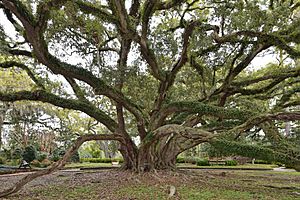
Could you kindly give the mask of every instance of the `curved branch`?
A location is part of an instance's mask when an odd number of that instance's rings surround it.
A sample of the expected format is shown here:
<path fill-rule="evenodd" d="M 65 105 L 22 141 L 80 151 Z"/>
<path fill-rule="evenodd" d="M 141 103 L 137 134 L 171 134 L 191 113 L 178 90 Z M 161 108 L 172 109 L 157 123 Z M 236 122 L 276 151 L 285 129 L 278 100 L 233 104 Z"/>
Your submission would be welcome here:
<path fill-rule="evenodd" d="M 232 85 L 235 86 L 248 86 L 252 84 L 255 84 L 259 82 L 268 80 L 273 79 L 285 79 L 287 78 L 300 76 L 300 68 L 295 68 L 297 69 L 281 70 L 280 71 L 280 72 L 272 74 L 268 73 L 269 74 L 264 74 L 264 75 L 257 78 L 240 81 L 232 82 Z"/>
<path fill-rule="evenodd" d="M 106 20 L 108 22 L 117 23 L 117 20 L 115 16 L 110 13 L 106 10 L 105 11 L 104 7 L 99 6 L 92 3 L 86 2 L 80 0 L 76 0 L 75 2 L 78 6 L 81 11 L 87 14 L 92 14 L 96 16 Z"/>
<path fill-rule="evenodd" d="M 242 43 L 244 42 L 248 43 L 247 37 L 251 38 L 256 40 L 252 43 L 257 43 L 257 41 L 260 41 L 269 45 L 269 47 L 271 46 L 275 46 L 279 48 L 280 49 L 285 50 L 292 58 L 296 58 L 300 57 L 300 52 L 288 45 L 288 43 L 295 42 L 293 43 L 299 44 L 300 42 L 299 41 L 300 33 L 295 33 L 288 35 L 292 30 L 290 30 L 287 34 L 286 31 L 280 31 L 269 34 L 261 32 L 250 31 L 246 30 L 247 31 L 240 31 L 227 35 L 221 37 L 220 38 L 216 31 L 213 35 L 214 40 L 218 43 L 234 43 L 238 42 Z M 246 37 L 246 39 L 240 39 L 241 35 L 242 36 Z"/>
<path fill-rule="evenodd" d="M 69 159 L 78 149 L 84 142 L 94 140 L 116 140 L 122 142 L 123 142 L 123 140 L 121 136 L 113 135 L 83 135 L 76 140 L 71 148 L 69 148 L 62 158 L 58 161 L 52 164 L 51 167 L 46 169 L 35 172 L 31 174 L 27 175 L 16 183 L 14 186 L 1 192 L 0 193 L 0 198 L 4 197 L 17 192 L 22 189 L 22 187 L 36 178 L 49 174 L 53 173 L 53 172 L 63 168 L 66 163 Z"/>
<path fill-rule="evenodd" d="M 65 77 L 65 78 L 68 82 L 72 88 L 74 92 L 78 99 L 79 99 L 88 103 L 88 101 L 85 97 L 85 93 L 84 92 L 76 82 L 75 80 L 66 76 Z"/>
<path fill-rule="evenodd" d="M 63 98 L 50 93 L 43 90 L 37 90 L 32 92 L 28 91 L 23 91 L 12 93 L 8 93 L 10 94 L 0 92 L 0 100 L 3 101 L 12 102 L 24 100 L 37 101 L 45 102 L 60 107 L 65 108 L 82 111 L 83 112 L 94 118 L 98 121 L 105 125 L 110 131 L 114 133 L 117 129 L 117 123 L 112 119 L 105 113 L 97 108 L 96 111 L 94 106 L 80 100 L 68 99 Z"/>
<path fill-rule="evenodd" d="M 252 128 L 255 126 L 267 121 L 277 120 L 284 121 L 293 121 L 300 120 L 300 112 L 278 112 L 280 113 L 271 114 L 267 114 L 253 117 L 248 120 L 244 123 L 228 131 L 235 134 L 239 134 L 244 131 Z"/>
<path fill-rule="evenodd" d="M 11 49 L 7 51 L 9 52 L 8 53 L 12 55 L 19 56 L 26 56 L 30 58 L 33 58 L 32 53 L 30 51 L 15 49 Z"/>
<path fill-rule="evenodd" d="M 32 80 L 32 81 L 36 83 L 37 86 L 43 89 L 45 89 L 43 85 L 35 76 L 29 68 L 29 67 L 22 63 L 20 63 L 13 61 L 8 61 L 6 62 L 0 63 L 0 68 L 6 68 L 17 67 L 22 69 L 25 70 L 28 75 Z"/>
<path fill-rule="evenodd" d="M 207 115 L 216 117 L 224 119 L 226 118 L 231 119 L 240 119 L 244 120 L 248 117 L 252 115 L 253 115 L 253 113 L 239 110 L 240 109 L 226 108 L 221 107 L 205 104 L 206 103 L 196 102 L 175 102 L 169 104 L 163 108 L 162 109 L 159 114 L 155 121 L 155 127 L 158 127 L 163 124 L 164 120 L 170 115 L 174 113 L 181 112 L 183 112 L 193 114 Z"/>

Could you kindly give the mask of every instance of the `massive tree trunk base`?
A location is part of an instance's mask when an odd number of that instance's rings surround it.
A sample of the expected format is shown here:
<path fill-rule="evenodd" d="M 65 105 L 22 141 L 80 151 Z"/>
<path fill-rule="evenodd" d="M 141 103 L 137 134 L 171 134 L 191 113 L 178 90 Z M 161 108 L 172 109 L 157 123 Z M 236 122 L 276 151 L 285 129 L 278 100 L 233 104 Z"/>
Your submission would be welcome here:
<path fill-rule="evenodd" d="M 133 159 L 130 159 L 130 161 L 131 162 L 125 161 L 129 159 L 127 158 L 124 159 L 124 163 L 122 163 L 120 170 L 128 170 L 136 173 L 153 172 L 157 171 L 158 170 L 172 170 L 172 171 L 176 169 L 176 158 L 171 159 L 167 159 L 160 157 L 151 157 L 153 159 L 148 159 L 150 158 L 149 154 L 147 153 L 143 153 L 143 155 L 147 155 L 147 157 L 145 158 L 137 157 Z"/>

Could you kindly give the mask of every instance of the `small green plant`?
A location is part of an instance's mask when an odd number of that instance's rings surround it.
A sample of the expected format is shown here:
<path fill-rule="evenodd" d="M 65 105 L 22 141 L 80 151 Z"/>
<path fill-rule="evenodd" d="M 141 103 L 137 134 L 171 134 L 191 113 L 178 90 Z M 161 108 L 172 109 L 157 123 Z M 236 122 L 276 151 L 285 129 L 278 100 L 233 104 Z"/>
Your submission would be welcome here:
<path fill-rule="evenodd" d="M 198 165 L 196 166 L 210 166 L 209 161 L 206 159 L 199 159 L 196 164 Z"/>
<path fill-rule="evenodd" d="M 238 164 L 239 163 L 235 160 L 227 160 L 225 163 L 226 166 L 237 166 Z"/>
<path fill-rule="evenodd" d="M 41 162 L 47 158 L 48 156 L 49 155 L 45 152 L 40 151 L 38 152 L 37 153 L 37 159 L 40 163 Z"/>
<path fill-rule="evenodd" d="M 20 148 L 15 148 L 12 153 L 11 157 L 13 158 L 11 159 L 18 159 L 22 158 L 22 149 Z"/>
<path fill-rule="evenodd" d="M 185 161 L 184 157 L 177 157 L 176 159 L 176 163 L 185 163 Z"/>
<path fill-rule="evenodd" d="M 0 157 L 0 164 L 5 164 L 6 163 L 6 159 L 4 157 Z"/>

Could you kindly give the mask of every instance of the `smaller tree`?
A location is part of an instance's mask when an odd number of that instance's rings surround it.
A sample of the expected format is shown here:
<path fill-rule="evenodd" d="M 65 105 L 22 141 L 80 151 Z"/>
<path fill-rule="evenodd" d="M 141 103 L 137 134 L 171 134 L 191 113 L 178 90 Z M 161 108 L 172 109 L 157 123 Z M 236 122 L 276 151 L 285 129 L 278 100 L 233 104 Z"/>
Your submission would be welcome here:
<path fill-rule="evenodd" d="M 27 146 L 27 148 L 26 146 L 22 155 L 23 159 L 27 162 L 29 163 L 33 161 L 35 158 L 36 160 L 36 155 L 37 153 L 35 147 L 31 146 Z"/>

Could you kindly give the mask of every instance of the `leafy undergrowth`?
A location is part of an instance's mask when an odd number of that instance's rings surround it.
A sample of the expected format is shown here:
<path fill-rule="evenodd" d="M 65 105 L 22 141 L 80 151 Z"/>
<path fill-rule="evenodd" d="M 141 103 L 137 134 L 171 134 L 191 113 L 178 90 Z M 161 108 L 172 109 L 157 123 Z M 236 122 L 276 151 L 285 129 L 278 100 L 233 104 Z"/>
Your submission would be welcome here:
<path fill-rule="evenodd" d="M 54 174 L 39 178 L 28 185 L 21 192 L 6 198 L 9 199 L 15 199 L 30 200 L 35 199 L 48 200 L 95 199 L 120 200 L 118 199 L 130 200 L 136 199 L 147 200 L 181 199 L 194 200 L 214 200 L 250 199 L 283 200 L 291 200 L 300 199 L 300 172 L 286 173 L 287 172 L 244 171 L 199 170 L 184 170 L 176 172 L 158 172 L 154 174 L 147 174 L 139 175 L 128 172 L 123 172 L 115 170 L 99 171 L 81 171 L 73 172 L 61 171 Z M 10 176 L 0 177 L 0 182 L 11 183 L 16 181 L 20 176 Z M 176 194 L 169 199 L 170 187 L 172 186 L 176 187 Z M 0 184 L 0 190 L 4 189 L 5 184 Z"/>

